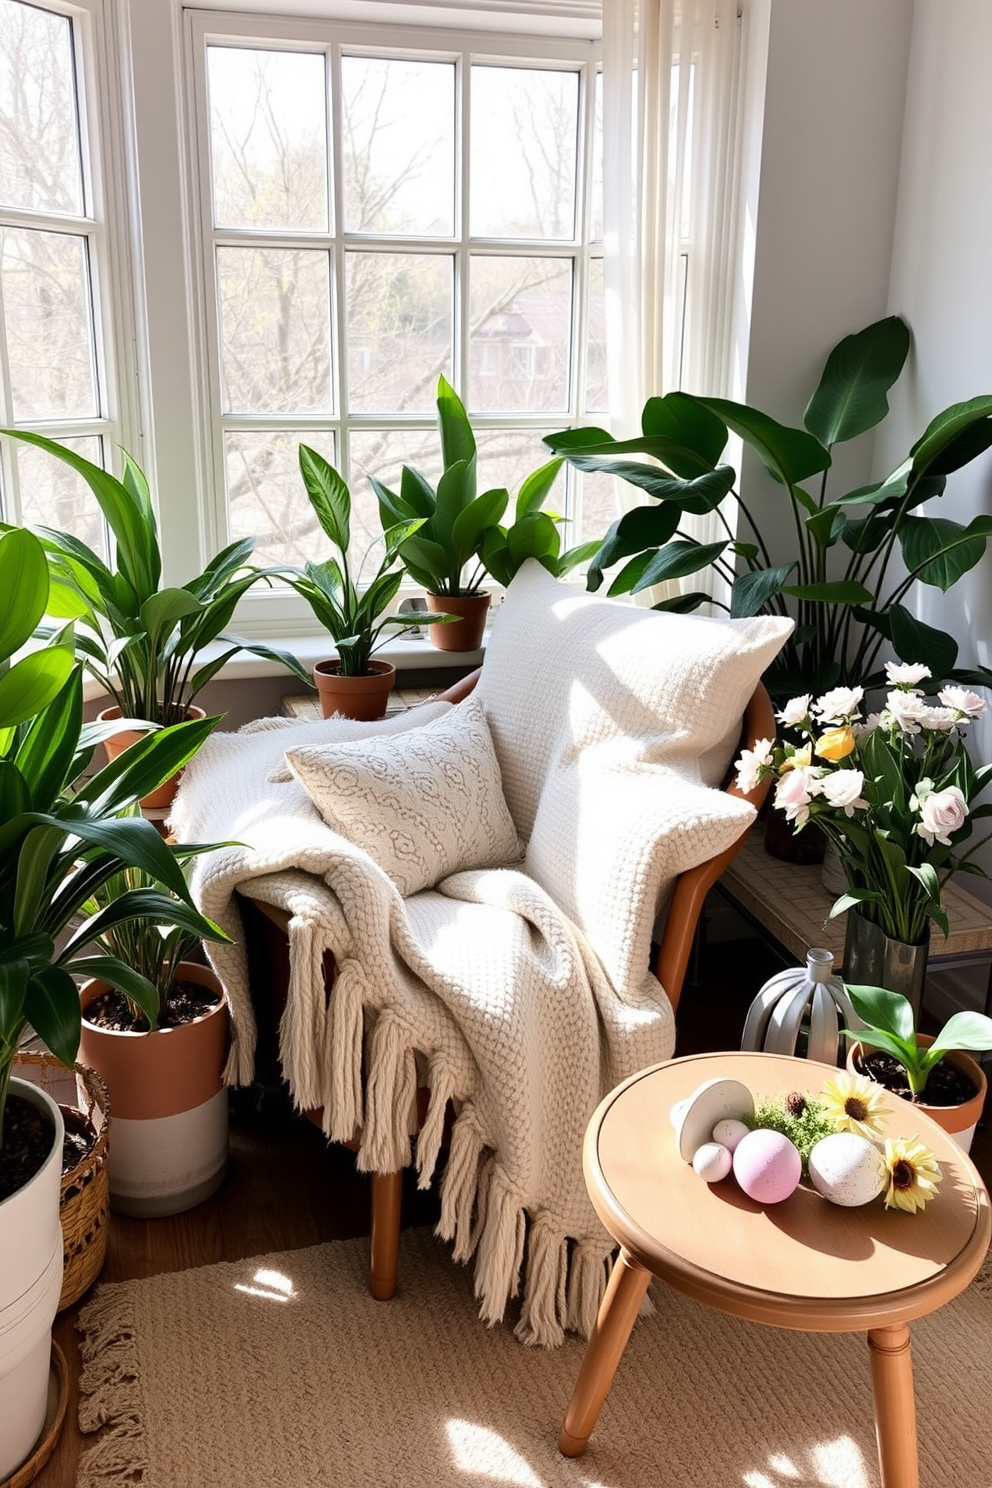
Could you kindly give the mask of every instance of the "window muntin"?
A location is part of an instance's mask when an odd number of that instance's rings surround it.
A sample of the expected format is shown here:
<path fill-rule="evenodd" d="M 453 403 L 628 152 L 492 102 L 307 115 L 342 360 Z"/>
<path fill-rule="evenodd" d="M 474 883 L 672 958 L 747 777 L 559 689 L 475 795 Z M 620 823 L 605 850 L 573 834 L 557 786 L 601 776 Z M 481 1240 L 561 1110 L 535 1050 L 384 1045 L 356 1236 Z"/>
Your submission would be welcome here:
<path fill-rule="evenodd" d="M 312 443 L 337 465 L 353 489 L 353 541 L 357 557 L 379 533 L 376 503 L 367 476 L 398 482 L 401 464 L 413 464 L 436 482 L 441 466 L 434 400 L 439 374 L 452 380 L 470 411 L 480 449 L 479 478 L 482 487 L 518 481 L 547 458 L 541 434 L 585 417 L 586 388 L 601 398 L 602 294 L 602 242 L 592 240 L 596 67 L 588 45 L 501 36 L 488 52 L 480 36 L 277 20 L 248 23 L 216 14 L 190 17 L 197 119 L 208 121 L 198 144 L 208 406 L 203 428 L 214 437 L 216 539 L 253 534 L 261 561 L 293 561 L 325 555 L 326 545 L 311 514 L 295 462 L 296 443 Z M 257 220 L 218 186 L 238 152 L 255 197 L 274 182 L 327 179 L 327 213 L 268 211 Z M 266 89 L 281 73 L 287 73 L 305 64 L 306 98 L 277 110 Z M 550 504 L 578 519 L 581 478 L 569 469 Z M 306 270 L 294 296 L 290 278 L 307 254 L 323 257 L 327 274 Z M 516 454 L 505 475 L 494 451 L 511 446 Z M 317 95 L 326 111 L 326 150 L 320 146 Z M 497 173 L 486 129 L 503 150 Z M 478 194 L 478 172 L 489 172 L 491 192 Z M 313 60 L 321 61 L 322 83 L 314 81 Z M 565 541 L 581 539 L 574 520 Z"/>

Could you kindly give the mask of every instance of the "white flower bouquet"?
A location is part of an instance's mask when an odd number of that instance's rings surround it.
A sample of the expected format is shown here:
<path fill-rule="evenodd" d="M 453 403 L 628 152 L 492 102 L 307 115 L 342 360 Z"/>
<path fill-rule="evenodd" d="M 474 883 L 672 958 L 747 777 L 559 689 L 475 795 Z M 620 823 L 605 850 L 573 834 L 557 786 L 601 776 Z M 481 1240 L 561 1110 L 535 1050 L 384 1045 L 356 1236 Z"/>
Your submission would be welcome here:
<path fill-rule="evenodd" d="M 862 717 L 863 687 L 839 687 L 814 700 L 809 694 L 792 699 L 776 717 L 804 743 L 759 741 L 753 750 L 744 750 L 737 762 L 737 785 L 746 792 L 768 775 L 777 778 L 773 803 L 799 831 L 813 821 L 838 848 L 849 889 L 832 907 L 832 916 L 853 907 L 893 938 L 914 945 L 924 940 L 931 920 L 947 935 L 948 926 L 941 895 L 946 880 L 957 871 L 987 876 L 973 856 L 992 833 L 960 852 L 979 818 L 992 815 L 992 804 L 973 804 L 992 779 L 992 765 L 974 768 L 964 740 L 968 725 L 987 710 L 981 696 L 960 686 L 944 686 L 933 701 L 918 685 L 931 676 L 926 666 L 890 662 L 885 665 L 890 689 L 882 712 Z"/>

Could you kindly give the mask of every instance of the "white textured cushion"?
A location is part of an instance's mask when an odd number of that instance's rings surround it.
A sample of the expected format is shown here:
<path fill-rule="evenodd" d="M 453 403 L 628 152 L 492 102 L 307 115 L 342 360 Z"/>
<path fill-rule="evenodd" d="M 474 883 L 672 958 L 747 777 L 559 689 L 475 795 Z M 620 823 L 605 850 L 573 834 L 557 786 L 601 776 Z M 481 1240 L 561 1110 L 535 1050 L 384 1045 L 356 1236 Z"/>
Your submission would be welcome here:
<path fill-rule="evenodd" d="M 367 738 L 361 742 L 288 748 L 286 761 L 327 824 L 368 853 L 396 884 L 405 898 L 462 869 L 500 866 L 521 858 L 522 848 L 502 792 L 499 768 L 482 704 L 473 697 L 431 722 L 393 737 Z"/>
<path fill-rule="evenodd" d="M 793 622 L 773 616 L 729 621 L 653 611 L 568 590 L 535 563 L 522 566 L 497 614 L 477 692 L 484 702 L 499 760 L 506 797 L 520 834 L 529 839 L 524 869 L 587 936 L 615 987 L 637 986 L 650 957 L 650 904 L 658 913 L 676 875 L 709 859 L 735 842 L 754 818 L 753 808 L 719 788 L 738 742 L 742 713 L 761 675 L 790 633 Z"/>

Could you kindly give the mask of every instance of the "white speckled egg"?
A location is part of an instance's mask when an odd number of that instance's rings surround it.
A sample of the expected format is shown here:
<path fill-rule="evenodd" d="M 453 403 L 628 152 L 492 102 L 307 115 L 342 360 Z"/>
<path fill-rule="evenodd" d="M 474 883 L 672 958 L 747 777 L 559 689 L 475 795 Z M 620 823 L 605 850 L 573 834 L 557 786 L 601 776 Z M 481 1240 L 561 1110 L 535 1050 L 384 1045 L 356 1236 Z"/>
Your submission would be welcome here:
<path fill-rule="evenodd" d="M 885 1182 L 885 1169 L 880 1152 L 872 1142 L 853 1132 L 838 1132 L 823 1138 L 813 1146 L 808 1163 L 810 1180 L 817 1191 L 832 1203 L 846 1207 L 855 1207 L 868 1203 L 880 1194 Z"/>
<path fill-rule="evenodd" d="M 694 1155 L 692 1165 L 695 1172 L 709 1184 L 719 1182 L 730 1173 L 732 1165 L 732 1155 L 728 1148 L 716 1142 L 710 1142 L 700 1146 Z"/>
<path fill-rule="evenodd" d="M 782 1134 L 767 1128 L 760 1128 L 749 1132 L 738 1144 L 732 1158 L 734 1174 L 742 1190 L 757 1203 L 772 1204 L 783 1201 L 795 1191 L 801 1177 L 802 1161 L 797 1148 Z"/>
<path fill-rule="evenodd" d="M 728 1118 L 720 1121 L 713 1127 L 712 1138 L 713 1142 L 718 1143 L 727 1148 L 732 1154 L 741 1141 L 748 1133 L 749 1129 L 742 1121 Z"/>

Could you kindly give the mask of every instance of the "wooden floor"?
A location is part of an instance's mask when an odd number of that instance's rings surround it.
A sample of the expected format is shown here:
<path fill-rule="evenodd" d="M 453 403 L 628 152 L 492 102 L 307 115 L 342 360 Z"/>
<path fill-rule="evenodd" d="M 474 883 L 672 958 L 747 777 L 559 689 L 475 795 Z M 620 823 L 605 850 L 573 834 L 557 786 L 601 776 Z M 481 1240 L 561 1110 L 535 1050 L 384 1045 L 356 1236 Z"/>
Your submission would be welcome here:
<path fill-rule="evenodd" d="M 328 1146 L 316 1128 L 290 1113 L 280 1092 L 235 1092 L 232 1099 L 230 1172 L 218 1194 L 195 1210 L 171 1219 L 142 1221 L 113 1217 L 103 1281 L 115 1281 L 146 1276 L 369 1233 L 369 1180 L 355 1171 L 353 1156 L 345 1149 Z M 702 957 L 695 984 L 687 987 L 680 1006 L 678 1054 L 738 1047 L 747 1006 L 765 979 L 781 967 L 755 942 L 730 942 L 710 947 Z M 36 1481 L 40 1488 L 75 1488 L 77 1459 L 84 1442 L 74 1420 L 79 1359 L 75 1321 L 78 1307 L 57 1318 L 55 1336 L 69 1363 L 71 1398 L 65 1426 L 54 1456 Z M 419 1194 L 411 1181 L 404 1195 L 404 1224 L 433 1224 L 438 1210 L 435 1194 Z M 972 1154 L 987 1183 L 992 1181 L 992 1132 L 980 1127 Z M 206 1488 L 237 1488 L 233 1485 L 202 1485 Z"/>

